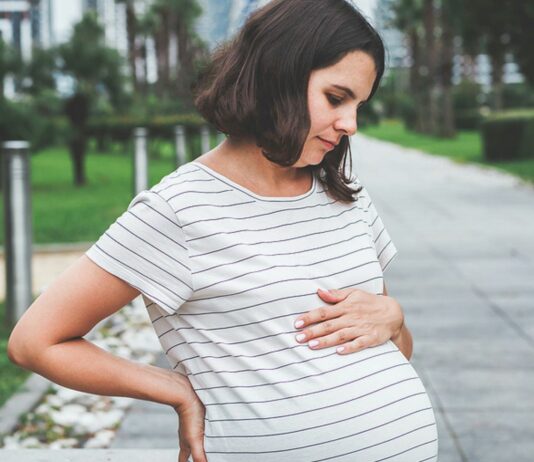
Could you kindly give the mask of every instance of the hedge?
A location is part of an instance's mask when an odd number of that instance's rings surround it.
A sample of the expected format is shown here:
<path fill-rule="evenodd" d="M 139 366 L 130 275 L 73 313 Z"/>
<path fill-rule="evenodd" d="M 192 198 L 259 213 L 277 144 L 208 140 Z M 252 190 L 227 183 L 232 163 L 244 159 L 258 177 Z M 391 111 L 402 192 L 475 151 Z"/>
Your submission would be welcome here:
<path fill-rule="evenodd" d="M 484 158 L 489 161 L 506 161 L 530 158 L 534 158 L 534 110 L 525 110 L 523 111 L 513 111 L 497 113 L 487 118 L 481 125 L 481 130 L 483 145 Z"/>
<path fill-rule="evenodd" d="M 189 114 L 166 115 L 150 117 L 122 116 L 117 116 L 95 117 L 90 119 L 88 126 L 88 134 L 100 140 L 110 140 L 123 142 L 132 138 L 133 134 L 133 130 L 137 127 L 143 127 L 147 129 L 149 137 L 155 137 L 172 138 L 174 135 L 174 128 L 178 125 L 185 126 L 189 131 L 196 130 L 206 123 L 200 115 L 193 113 Z"/>

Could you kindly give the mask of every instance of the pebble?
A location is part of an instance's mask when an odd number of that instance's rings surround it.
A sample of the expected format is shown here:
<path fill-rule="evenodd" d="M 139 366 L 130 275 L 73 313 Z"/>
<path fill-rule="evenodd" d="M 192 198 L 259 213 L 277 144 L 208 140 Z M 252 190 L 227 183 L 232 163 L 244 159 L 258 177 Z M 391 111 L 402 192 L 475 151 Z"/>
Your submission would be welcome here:
<path fill-rule="evenodd" d="M 28 413 L 20 422 L 15 432 L 0 439 L 0 447 L 4 449 L 37 448 L 59 449 L 66 448 L 109 448 L 117 430 L 129 406 L 134 402 L 133 398 L 100 396 L 69 389 L 53 383 L 49 391 L 41 400 L 32 412 Z M 140 363 L 149 364 L 154 362 L 156 354 L 161 351 L 161 347 L 152 327 L 143 302 L 139 297 L 108 319 L 90 341 L 115 355 Z"/>

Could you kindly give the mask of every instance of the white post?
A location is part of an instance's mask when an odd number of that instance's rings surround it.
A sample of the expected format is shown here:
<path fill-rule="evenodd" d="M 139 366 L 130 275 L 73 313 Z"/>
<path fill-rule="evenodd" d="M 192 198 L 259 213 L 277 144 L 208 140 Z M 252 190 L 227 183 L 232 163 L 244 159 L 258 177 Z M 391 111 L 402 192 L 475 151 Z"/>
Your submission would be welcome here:
<path fill-rule="evenodd" d="M 17 322 L 32 302 L 32 273 L 31 269 L 32 247 L 30 178 L 29 143 L 25 141 L 5 141 L 3 145 L 3 166 L 2 170 L 3 178 L 5 237 L 6 285 L 6 322 L 11 325 Z"/>
<path fill-rule="evenodd" d="M 222 142 L 226 140 L 226 135 L 224 133 L 220 132 L 218 132 L 217 135 L 217 144 L 221 144 Z"/>
<path fill-rule="evenodd" d="M 207 125 L 203 125 L 200 130 L 201 142 L 201 149 L 202 153 L 204 153 L 208 152 L 211 148 L 210 135 L 210 131 L 208 126 Z"/>
<path fill-rule="evenodd" d="M 186 138 L 185 127 L 181 125 L 177 125 L 179 126 L 175 126 L 175 141 L 176 159 L 177 167 L 178 167 L 186 163 L 187 159 L 186 148 Z"/>
<path fill-rule="evenodd" d="M 136 195 L 142 191 L 148 189 L 148 170 L 147 147 L 147 131 L 144 127 L 139 127 L 134 129 L 134 141 L 135 145 L 134 162 L 134 195 Z"/>

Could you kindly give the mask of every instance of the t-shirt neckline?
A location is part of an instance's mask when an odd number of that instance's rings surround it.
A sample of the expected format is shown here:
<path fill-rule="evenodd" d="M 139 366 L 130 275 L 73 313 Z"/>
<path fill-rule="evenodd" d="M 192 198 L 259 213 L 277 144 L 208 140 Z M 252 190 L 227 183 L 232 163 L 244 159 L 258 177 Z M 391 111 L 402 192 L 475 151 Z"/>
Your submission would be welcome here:
<path fill-rule="evenodd" d="M 309 190 L 301 195 L 293 196 L 266 196 L 260 195 L 231 180 L 227 177 L 217 172 L 204 164 L 197 161 L 191 161 L 192 164 L 200 168 L 207 173 L 220 181 L 237 190 L 260 201 L 269 202 L 292 202 L 301 200 L 313 194 L 316 188 L 316 177 L 314 172 L 312 169 L 312 184 Z"/>

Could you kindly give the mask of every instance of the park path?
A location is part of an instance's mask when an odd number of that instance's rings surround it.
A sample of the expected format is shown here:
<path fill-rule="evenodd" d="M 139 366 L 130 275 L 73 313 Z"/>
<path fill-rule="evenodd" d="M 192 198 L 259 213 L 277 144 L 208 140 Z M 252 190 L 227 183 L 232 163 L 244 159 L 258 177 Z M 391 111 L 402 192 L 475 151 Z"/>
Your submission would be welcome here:
<path fill-rule="evenodd" d="M 510 176 L 478 167 L 455 164 L 451 161 L 357 135 L 353 140 L 354 169 L 370 193 L 400 253 L 385 274 L 389 293 L 401 302 L 415 341 L 413 363 L 426 386 L 435 409 L 440 440 L 440 462 L 495 462 L 504 460 L 532 462 L 534 452 L 534 395 L 532 391 L 534 384 L 534 188 Z M 159 460 L 175 460 L 177 452 L 177 420 L 175 414 L 164 406 L 138 401 L 130 409 L 109 451 L 97 452 L 84 450 L 60 452 L 70 461 L 100 460 L 133 461 L 149 455 L 140 448 L 162 449 Z M 44 450 L 30 453 L 23 451 L 3 451 L 8 460 L 22 461 L 39 454 L 43 461 L 57 460 L 57 452 Z M 166 359 L 159 357 L 159 364 L 167 368 Z"/>

